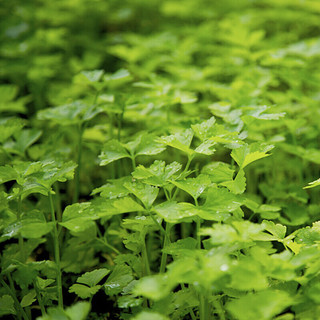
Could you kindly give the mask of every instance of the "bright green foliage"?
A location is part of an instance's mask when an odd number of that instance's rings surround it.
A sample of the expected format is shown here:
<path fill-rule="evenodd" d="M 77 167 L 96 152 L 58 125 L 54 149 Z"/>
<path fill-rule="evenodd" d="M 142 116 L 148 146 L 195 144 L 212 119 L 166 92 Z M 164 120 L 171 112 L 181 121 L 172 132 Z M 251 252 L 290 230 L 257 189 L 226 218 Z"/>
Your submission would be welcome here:
<path fill-rule="evenodd" d="M 320 313 L 320 240 L 319 167 L 320 163 L 319 124 L 320 77 L 319 4 L 317 0 L 265 0 L 255 1 L 159 0 L 31 1 L 14 0 L 1 2 L 0 18 L 0 317 L 20 320 L 77 320 L 82 319 L 149 320 L 315 320 Z"/>

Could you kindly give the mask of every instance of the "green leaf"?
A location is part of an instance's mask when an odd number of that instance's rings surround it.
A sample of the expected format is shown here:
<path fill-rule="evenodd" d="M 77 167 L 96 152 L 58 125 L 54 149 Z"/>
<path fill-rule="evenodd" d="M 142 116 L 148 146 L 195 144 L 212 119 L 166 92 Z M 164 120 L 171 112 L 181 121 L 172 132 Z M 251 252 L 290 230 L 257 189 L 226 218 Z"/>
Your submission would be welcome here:
<path fill-rule="evenodd" d="M 21 120 L 23 119 L 13 118 L 6 118 L 8 119 L 0 120 L 0 143 L 3 143 L 15 133 L 16 133 L 22 129 L 24 125 L 24 122 Z"/>
<path fill-rule="evenodd" d="M 97 269 L 90 272 L 87 272 L 77 279 L 77 282 L 83 284 L 85 284 L 91 287 L 92 287 L 98 284 L 110 271 L 110 270 L 103 268 L 101 269 Z"/>
<path fill-rule="evenodd" d="M 196 207 L 189 203 L 183 203 L 185 202 L 178 203 L 175 201 L 166 201 L 168 202 L 164 202 L 161 204 L 156 206 L 153 210 L 162 218 L 167 222 L 173 223 L 177 223 L 182 221 L 182 220 L 186 218 L 190 218 L 198 215 L 200 211 Z"/>
<path fill-rule="evenodd" d="M 211 183 L 210 178 L 206 175 L 201 174 L 194 178 L 189 178 L 184 180 L 172 181 L 170 182 L 172 183 L 180 189 L 184 190 L 186 192 L 191 195 L 194 199 L 198 199 L 199 197 Z"/>
<path fill-rule="evenodd" d="M 123 158 L 129 158 L 131 157 L 124 146 L 117 140 L 111 140 L 105 144 L 102 150 L 102 152 L 99 156 L 100 160 L 101 160 L 100 165 L 102 166 L 107 165 L 112 162 Z"/>
<path fill-rule="evenodd" d="M 76 203 L 72 205 L 67 206 L 63 213 L 63 219 L 59 224 L 73 232 L 82 232 L 92 227 L 93 223 L 92 220 L 97 220 L 100 216 L 95 213 L 95 208 L 91 206 L 91 202 L 85 202 L 81 203 Z"/>
<path fill-rule="evenodd" d="M 187 130 L 168 136 L 164 136 L 160 137 L 157 141 L 158 141 L 173 148 L 177 149 L 191 156 L 194 152 L 190 147 L 193 137 L 193 131 L 190 129 L 186 129 Z"/>
<path fill-rule="evenodd" d="M 227 189 L 223 188 L 217 188 L 213 187 L 209 189 L 208 190 L 205 203 L 201 208 L 207 211 L 212 211 L 215 213 L 224 213 L 231 212 L 239 208 L 242 204 L 242 199 L 237 195 L 228 191 Z"/>
<path fill-rule="evenodd" d="M 173 162 L 167 165 L 164 161 L 156 160 L 149 168 L 145 168 L 143 165 L 139 165 L 134 171 L 132 175 L 135 179 L 139 179 L 144 181 L 146 183 L 152 185 L 161 187 L 167 184 L 169 180 L 173 178 L 174 174 L 181 170 L 182 166 L 179 162 Z"/>
<path fill-rule="evenodd" d="M 15 135 L 16 142 L 14 145 L 14 150 L 18 151 L 21 155 L 22 154 L 34 143 L 41 137 L 42 133 L 43 132 L 37 129 L 25 129 L 21 131 L 20 131 L 16 134 Z"/>
<path fill-rule="evenodd" d="M 99 82 L 101 79 L 104 73 L 104 71 L 102 70 L 94 70 L 92 71 L 83 71 L 82 70 L 81 75 L 83 75 L 87 81 L 92 83 L 95 82 Z"/>
<path fill-rule="evenodd" d="M 12 297 L 8 295 L 4 295 L 0 297 L 0 316 L 8 315 L 11 314 L 15 315 L 16 313 L 14 303 L 14 301 Z"/>
<path fill-rule="evenodd" d="M 206 140 L 197 147 L 194 151 L 199 154 L 210 155 L 214 154 L 215 150 L 216 151 L 213 147 L 216 143 L 214 141 L 210 140 Z"/>
<path fill-rule="evenodd" d="M 52 307 L 47 309 L 47 314 L 43 316 L 37 318 L 37 320 L 86 320 L 90 311 L 91 305 L 89 302 L 78 302 L 70 307 L 69 307 L 64 310 L 59 307 L 55 307 L 55 308 Z"/>
<path fill-rule="evenodd" d="M 91 306 L 90 303 L 86 302 L 77 302 L 77 303 L 69 307 L 65 310 L 66 314 L 68 315 L 71 320 L 83 320 L 87 319 L 87 317 L 90 311 Z"/>
<path fill-rule="evenodd" d="M 255 143 L 250 145 L 247 144 L 239 148 L 233 150 L 231 153 L 232 158 L 233 158 L 242 170 L 245 167 L 249 164 L 257 160 L 261 159 L 270 155 L 266 153 L 271 150 L 274 146 L 272 145 L 268 145 Z"/>
<path fill-rule="evenodd" d="M 141 278 L 134 288 L 134 293 L 137 295 L 141 295 L 149 299 L 155 300 L 159 300 L 165 297 L 170 294 L 171 289 L 177 284 L 168 282 L 168 277 L 165 275 L 153 275 L 155 276 L 150 276 Z"/>
<path fill-rule="evenodd" d="M 206 140 L 210 138 L 214 135 L 214 129 L 215 121 L 216 123 L 215 117 L 211 117 L 211 118 L 198 124 L 192 125 L 191 126 L 196 136 L 200 138 L 202 141 Z"/>
<path fill-rule="evenodd" d="M 293 301 L 290 295 L 284 291 L 274 290 L 267 290 L 255 293 L 249 293 L 244 296 L 240 298 L 227 303 L 227 309 L 236 319 L 243 320 L 254 320 L 258 319 L 265 320 L 269 320 L 281 312 L 289 306 Z"/>
<path fill-rule="evenodd" d="M 95 212 L 100 216 L 98 217 L 103 217 L 115 215 L 125 213 L 141 211 L 144 211 L 144 208 L 135 201 L 130 197 L 122 197 L 124 198 L 114 199 L 96 199 L 92 201 L 91 202 L 95 208 Z"/>
<path fill-rule="evenodd" d="M 235 194 L 243 194 L 246 188 L 246 181 L 245 174 L 243 169 L 240 169 L 236 176 L 234 180 L 221 183 L 221 185 L 226 187 L 232 192 Z"/>
<path fill-rule="evenodd" d="M 211 181 L 215 183 L 220 183 L 232 180 L 233 178 L 234 170 L 231 169 L 229 164 L 222 162 L 213 162 L 204 166 L 202 170 L 202 173 L 210 176 Z"/>
<path fill-rule="evenodd" d="M 150 208 L 157 197 L 158 193 L 159 193 L 159 189 L 156 187 L 141 183 L 142 182 L 128 182 L 124 183 L 124 185 L 125 189 L 126 188 L 132 193 L 142 202 L 145 207 L 146 208 Z"/>
<path fill-rule="evenodd" d="M 38 220 L 26 219 L 28 220 L 23 220 L 20 230 L 21 236 L 28 239 L 39 238 L 40 238 L 45 235 L 49 233 L 50 233 L 54 226 L 53 223 L 41 222 Z"/>
<path fill-rule="evenodd" d="M 318 186 L 320 185 L 320 178 L 316 180 L 308 183 L 308 186 L 305 186 L 304 189 L 317 187 Z"/>
<path fill-rule="evenodd" d="M 134 142 L 135 146 L 134 148 L 130 148 L 130 143 L 127 144 L 129 150 L 137 156 L 140 155 L 156 155 L 162 152 L 167 148 L 162 144 L 156 141 L 156 136 L 151 134 L 146 133 L 141 135 Z"/>
<path fill-rule="evenodd" d="M 75 101 L 75 102 L 65 105 L 52 108 L 45 109 L 38 112 L 37 116 L 39 120 L 50 120 L 60 125 L 67 125 L 78 124 L 83 121 L 83 116 L 90 106 L 81 101 Z"/>
<path fill-rule="evenodd" d="M 124 187 L 124 183 L 132 181 L 132 179 L 130 176 L 126 176 L 118 179 L 108 180 L 111 183 L 108 183 L 100 187 L 93 190 L 91 194 L 92 195 L 96 195 L 94 194 L 100 193 L 100 196 L 110 199 L 120 198 L 126 196 L 130 193 L 128 189 Z"/>
<path fill-rule="evenodd" d="M 160 314 L 160 313 L 148 311 L 143 311 L 134 317 L 130 319 L 135 320 L 169 320 L 169 318 L 165 316 Z"/>
<path fill-rule="evenodd" d="M 7 166 L 0 166 L 0 183 L 4 183 L 10 181 L 15 180 L 18 178 L 18 174 L 15 169 L 10 166 L 6 165 Z"/>
<path fill-rule="evenodd" d="M 125 286 L 127 286 L 133 279 L 131 268 L 126 265 L 117 265 L 112 272 L 108 278 L 104 285 L 105 291 L 107 295 L 115 295 L 121 292 Z"/>
<path fill-rule="evenodd" d="M 80 284 L 74 284 L 69 288 L 69 292 L 72 293 L 74 293 L 80 297 L 80 298 L 85 299 L 92 297 L 94 295 L 100 290 L 101 286 L 99 285 L 94 286 L 90 287 Z"/>
<path fill-rule="evenodd" d="M 36 298 L 36 294 L 35 290 L 32 290 L 25 295 L 23 297 L 20 304 L 22 305 L 20 306 L 24 308 L 31 305 L 32 305 L 33 302 L 36 301 L 35 296 Z"/>
<path fill-rule="evenodd" d="M 264 221 L 262 223 L 266 231 L 267 231 L 273 235 L 277 240 L 281 240 L 284 239 L 286 234 L 287 228 L 286 226 L 279 224 L 275 224 L 274 222 L 266 220 L 262 220 Z"/>

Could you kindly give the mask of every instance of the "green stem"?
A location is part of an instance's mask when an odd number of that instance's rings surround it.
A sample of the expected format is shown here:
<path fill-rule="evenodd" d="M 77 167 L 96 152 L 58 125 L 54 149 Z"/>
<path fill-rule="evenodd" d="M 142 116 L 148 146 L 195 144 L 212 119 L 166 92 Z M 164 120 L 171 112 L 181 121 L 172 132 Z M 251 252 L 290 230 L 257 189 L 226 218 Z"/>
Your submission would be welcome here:
<path fill-rule="evenodd" d="M 121 136 L 122 122 L 124 114 L 124 110 L 119 117 L 118 115 L 118 124 L 117 122 L 118 128 L 118 132 L 117 137 L 119 142 L 121 140 Z"/>
<path fill-rule="evenodd" d="M 147 251 L 145 238 L 144 240 L 144 245 L 142 249 L 142 257 L 144 269 L 144 274 L 148 276 L 151 274 L 149 262 Z"/>
<path fill-rule="evenodd" d="M 41 311 L 42 316 L 45 316 L 46 312 L 45 309 L 41 295 L 38 285 L 36 280 L 33 280 L 33 282 L 37 298 Z"/>
<path fill-rule="evenodd" d="M 111 249 L 113 251 L 118 254 L 121 254 L 119 250 L 118 250 L 114 247 L 108 243 L 106 238 L 102 236 L 101 232 L 97 226 L 97 232 L 99 236 L 97 239 L 98 241 L 102 243 L 107 247 Z"/>
<path fill-rule="evenodd" d="M 19 234 L 18 239 L 19 248 L 20 252 L 20 256 L 21 262 L 25 262 L 26 259 L 24 247 L 24 241 L 22 236 L 20 232 Z M 18 206 L 17 217 L 18 221 L 20 221 L 22 212 L 22 201 L 21 196 L 20 194 L 18 201 Z"/>
<path fill-rule="evenodd" d="M 131 157 L 133 172 L 136 168 L 136 164 L 135 155 L 132 154 Z"/>
<path fill-rule="evenodd" d="M 200 303 L 199 307 L 200 311 L 200 320 L 209 320 L 210 318 L 209 319 L 208 300 L 206 299 L 206 295 L 204 293 L 200 293 L 200 298 L 199 296 Z"/>
<path fill-rule="evenodd" d="M 84 128 L 84 125 L 80 124 L 79 126 L 78 145 L 78 149 L 77 166 L 78 164 L 75 174 L 75 190 L 73 199 L 73 203 L 77 203 L 79 199 L 80 180 L 81 167 L 82 151 L 82 144 Z"/>
<path fill-rule="evenodd" d="M 201 223 L 200 217 L 197 217 L 196 222 L 196 231 L 197 247 L 199 249 L 201 249 L 201 237 L 200 233 Z M 199 206 L 197 198 L 194 198 L 195 204 L 197 208 Z"/>
<path fill-rule="evenodd" d="M 21 306 L 20 303 L 17 298 L 15 294 L 3 279 L 1 279 L 1 282 L 3 286 L 11 296 L 13 299 L 16 306 L 17 311 L 19 311 L 19 313 L 18 318 L 21 319 L 21 316 L 19 315 L 23 315 L 22 316 L 25 320 L 29 320 L 29 318 L 24 310 Z"/>
<path fill-rule="evenodd" d="M 62 284 L 61 273 L 60 256 L 59 239 L 58 235 L 57 224 L 53 202 L 51 193 L 51 189 L 48 193 L 50 204 L 50 205 L 52 220 L 54 224 L 53 232 L 54 250 L 55 260 L 57 267 L 57 279 L 56 277 L 57 282 L 58 302 L 59 307 L 63 309 L 63 305 Z"/>
<path fill-rule="evenodd" d="M 166 226 L 166 230 L 165 228 L 166 235 L 164 239 L 163 249 L 167 248 L 166 247 L 170 242 L 170 234 L 171 226 L 167 221 Z M 161 262 L 160 266 L 160 270 L 159 273 L 164 273 L 165 271 L 166 266 L 167 262 L 167 253 L 163 252 L 162 253 Z"/>

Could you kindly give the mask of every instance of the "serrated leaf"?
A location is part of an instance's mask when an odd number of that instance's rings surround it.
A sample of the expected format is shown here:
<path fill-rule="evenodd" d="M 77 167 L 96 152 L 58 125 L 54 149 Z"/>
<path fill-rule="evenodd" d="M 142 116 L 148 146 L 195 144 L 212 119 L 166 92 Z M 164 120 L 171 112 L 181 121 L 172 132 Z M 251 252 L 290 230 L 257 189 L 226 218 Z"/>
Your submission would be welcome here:
<path fill-rule="evenodd" d="M 228 181 L 221 183 L 221 185 L 226 187 L 232 192 L 235 194 L 243 194 L 246 188 L 246 180 L 245 176 L 244 171 L 243 169 L 240 169 L 236 176 L 234 180 Z"/>
<path fill-rule="evenodd" d="M 24 125 L 24 121 L 23 123 L 22 119 L 14 118 L 7 118 L 9 119 L 0 120 L 0 143 L 2 143 L 4 142 L 15 133 L 16 133 L 22 129 Z"/>
<path fill-rule="evenodd" d="M 266 220 L 262 220 L 264 221 L 262 223 L 266 231 L 267 231 L 277 238 L 277 240 L 281 240 L 284 239 L 286 234 L 287 228 L 286 226 L 279 224 L 275 224 L 274 222 Z"/>
<path fill-rule="evenodd" d="M 92 287 L 98 284 L 110 271 L 110 270 L 103 268 L 101 269 L 97 269 L 90 272 L 87 272 L 77 279 L 77 282 L 83 284 L 85 284 L 91 287 Z"/>
<path fill-rule="evenodd" d="M 227 189 L 223 188 L 215 188 L 213 187 L 208 190 L 206 199 L 205 204 L 200 207 L 207 211 L 212 211 L 216 213 L 224 213 L 231 212 L 237 209 L 242 205 L 242 201 L 241 198 L 233 193 L 229 192 Z"/>
<path fill-rule="evenodd" d="M 142 155 L 156 155 L 164 151 L 167 148 L 162 144 L 156 141 L 156 136 L 155 136 L 151 134 L 143 134 L 138 138 L 139 140 L 138 144 L 136 146 L 133 151 L 135 155 L 135 156 Z"/>
<path fill-rule="evenodd" d="M 159 190 L 157 187 L 155 187 L 139 182 L 128 182 L 124 183 L 124 185 L 125 189 L 126 188 L 138 198 L 143 204 L 146 208 L 150 208 L 157 197 Z"/>
<path fill-rule="evenodd" d="M 95 213 L 94 207 L 91 206 L 91 203 L 87 202 L 77 203 L 67 206 L 63 213 L 63 219 L 59 224 L 73 232 L 82 232 L 92 227 L 94 224 L 92 221 L 99 218 L 99 215 Z"/>
<path fill-rule="evenodd" d="M 145 209 L 139 204 L 130 197 L 128 196 L 129 197 L 125 197 L 117 199 L 95 199 L 91 202 L 95 209 L 95 212 L 98 214 L 100 218 L 119 214 L 140 211 L 144 211 Z"/>
<path fill-rule="evenodd" d="M 190 218 L 198 215 L 199 211 L 196 207 L 189 203 L 185 203 L 185 202 L 178 203 L 175 201 L 168 201 L 156 206 L 153 210 L 162 218 L 167 222 L 173 223 L 177 223 L 182 221 L 182 220 L 186 218 Z"/>
<path fill-rule="evenodd" d="M 120 293 L 123 289 L 123 288 L 129 284 L 133 279 L 131 268 L 126 265 L 117 265 L 112 272 L 108 278 L 104 285 L 105 291 L 107 295 L 114 295 Z"/>
<path fill-rule="evenodd" d="M 7 166 L 0 166 L 0 183 L 4 183 L 10 181 L 15 180 L 18 178 L 18 174 L 15 169 L 10 166 L 6 165 Z"/>
<path fill-rule="evenodd" d="M 93 190 L 91 194 L 92 195 L 96 195 L 94 194 L 100 193 L 100 196 L 110 199 L 113 199 L 122 197 L 126 196 L 130 193 L 128 189 L 124 187 L 124 183 L 132 181 L 132 178 L 130 176 L 124 177 L 118 179 L 108 180 L 110 182 L 100 187 Z"/>
<path fill-rule="evenodd" d="M 23 296 L 23 297 L 20 304 L 21 304 L 21 307 L 26 308 L 24 307 L 30 306 L 35 300 L 36 302 L 35 296 L 36 298 L 36 294 L 35 290 L 31 290 L 30 292 Z"/>
<path fill-rule="evenodd" d="M 234 172 L 235 171 L 231 169 L 229 164 L 222 162 L 214 162 L 208 164 L 203 167 L 202 172 L 204 174 L 209 175 L 212 182 L 217 183 L 221 183 L 223 182 L 232 180 Z"/>
<path fill-rule="evenodd" d="M 215 117 L 211 117 L 211 118 L 205 121 L 204 121 L 199 124 L 191 125 L 192 128 L 195 133 L 195 135 L 199 137 L 202 140 L 206 140 L 213 136 L 214 135 L 213 130 L 215 123 L 216 122 Z"/>
<path fill-rule="evenodd" d="M 216 151 L 213 147 L 215 144 L 215 142 L 211 140 L 206 140 L 197 147 L 194 151 L 197 153 L 207 155 L 212 155 Z"/>
<path fill-rule="evenodd" d="M 95 285 L 97 286 L 90 287 L 80 284 L 74 284 L 69 288 L 69 292 L 72 293 L 74 293 L 80 297 L 80 298 L 85 299 L 89 298 L 96 294 L 100 289 L 102 287 L 99 285 Z"/>
<path fill-rule="evenodd" d="M 173 148 L 177 149 L 191 156 L 194 152 L 190 147 L 193 137 L 193 131 L 190 129 L 186 129 L 187 130 L 168 136 L 164 136 L 160 137 L 157 141 L 158 141 Z"/>
<path fill-rule="evenodd" d="M 171 181 L 174 185 L 183 190 L 189 194 L 195 199 L 198 199 L 199 197 L 211 183 L 210 178 L 206 175 L 201 174 L 194 178 L 190 178 L 183 180 Z"/>
<path fill-rule="evenodd" d="M 14 301 L 12 297 L 8 295 L 4 295 L 0 297 L 0 316 L 8 315 L 11 314 L 15 315 L 16 313 L 14 305 Z"/>
<path fill-rule="evenodd" d="M 272 145 L 267 145 L 255 143 L 250 145 L 247 144 L 238 148 L 233 150 L 231 153 L 232 158 L 233 158 L 242 170 L 245 167 L 249 164 L 257 160 L 258 160 L 271 155 L 266 153 L 271 150 L 274 146 Z"/>
<path fill-rule="evenodd" d="M 157 186 L 161 187 L 168 183 L 169 179 L 182 168 L 181 164 L 177 162 L 173 162 L 170 164 L 166 165 L 164 161 L 156 160 L 149 168 L 145 168 L 143 165 L 139 165 L 134 171 L 132 175 L 135 179 L 139 179 L 151 185 Z"/>
<path fill-rule="evenodd" d="M 124 146 L 117 140 L 111 140 L 105 144 L 99 157 L 101 161 L 100 164 L 102 166 L 107 165 L 112 162 L 123 158 L 128 158 L 132 157 L 130 155 Z"/>

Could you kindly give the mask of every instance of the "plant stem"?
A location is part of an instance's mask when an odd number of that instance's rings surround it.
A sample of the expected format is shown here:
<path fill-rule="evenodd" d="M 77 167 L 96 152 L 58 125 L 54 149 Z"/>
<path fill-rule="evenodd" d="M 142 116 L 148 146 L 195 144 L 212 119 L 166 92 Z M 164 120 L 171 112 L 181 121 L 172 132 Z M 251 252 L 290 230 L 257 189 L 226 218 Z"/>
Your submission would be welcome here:
<path fill-rule="evenodd" d="M 21 262 L 25 262 L 26 258 L 25 256 L 24 243 L 23 238 L 21 234 L 22 233 L 19 233 L 18 240 L 19 248 L 20 252 L 20 256 Z M 19 222 L 21 218 L 22 208 L 22 203 L 21 196 L 20 194 L 18 201 L 18 205 L 17 218 Z"/>
<path fill-rule="evenodd" d="M 131 157 L 133 172 L 136 168 L 136 162 L 134 154 L 132 154 Z"/>
<path fill-rule="evenodd" d="M 41 311 L 42 316 L 45 316 L 46 313 L 44 305 L 42 299 L 40 291 L 36 280 L 33 280 L 33 284 L 35 289 L 37 298 Z"/>
<path fill-rule="evenodd" d="M 144 245 L 142 249 L 142 257 L 144 269 L 144 274 L 148 276 L 151 274 L 149 262 L 148 257 L 146 245 L 146 239 L 144 239 Z"/>
<path fill-rule="evenodd" d="M 57 285 L 58 299 L 58 303 L 59 307 L 63 308 L 63 304 L 62 285 L 61 273 L 60 256 L 59 239 L 58 235 L 57 224 L 53 202 L 51 193 L 51 189 L 48 193 L 50 204 L 50 205 L 52 220 L 54 224 L 53 232 L 54 250 L 55 260 L 57 267 Z"/>
<path fill-rule="evenodd" d="M 82 151 L 82 144 L 84 128 L 84 125 L 80 124 L 79 126 L 78 145 L 78 149 L 77 166 L 75 174 L 75 190 L 74 192 L 73 203 L 77 203 L 79 199 L 80 180 L 81 167 Z"/>
<path fill-rule="evenodd" d="M 201 237 L 200 233 L 201 223 L 200 217 L 197 217 L 196 222 L 196 231 L 197 247 L 199 249 L 201 249 Z M 195 204 L 197 208 L 199 206 L 197 198 L 194 198 Z"/>
<path fill-rule="evenodd" d="M 199 307 L 200 311 L 200 320 L 209 320 L 208 304 L 208 300 L 206 298 L 205 293 L 200 293 L 199 299 L 200 303 Z"/>
<path fill-rule="evenodd" d="M 166 230 L 165 228 L 166 235 L 164 239 L 163 249 L 167 248 L 166 247 L 170 242 L 170 234 L 171 226 L 167 221 L 166 226 Z M 167 253 L 163 252 L 162 253 L 161 262 L 160 266 L 160 270 L 159 273 L 164 273 L 165 271 L 166 266 L 167 262 Z"/>
<path fill-rule="evenodd" d="M 29 318 L 24 310 L 20 304 L 20 303 L 17 298 L 15 294 L 3 279 L 1 279 L 1 282 L 4 288 L 6 289 L 13 299 L 15 303 L 17 311 L 19 311 L 19 313 L 18 318 L 21 319 L 21 315 L 22 313 L 22 317 L 26 320 L 29 320 Z"/>

